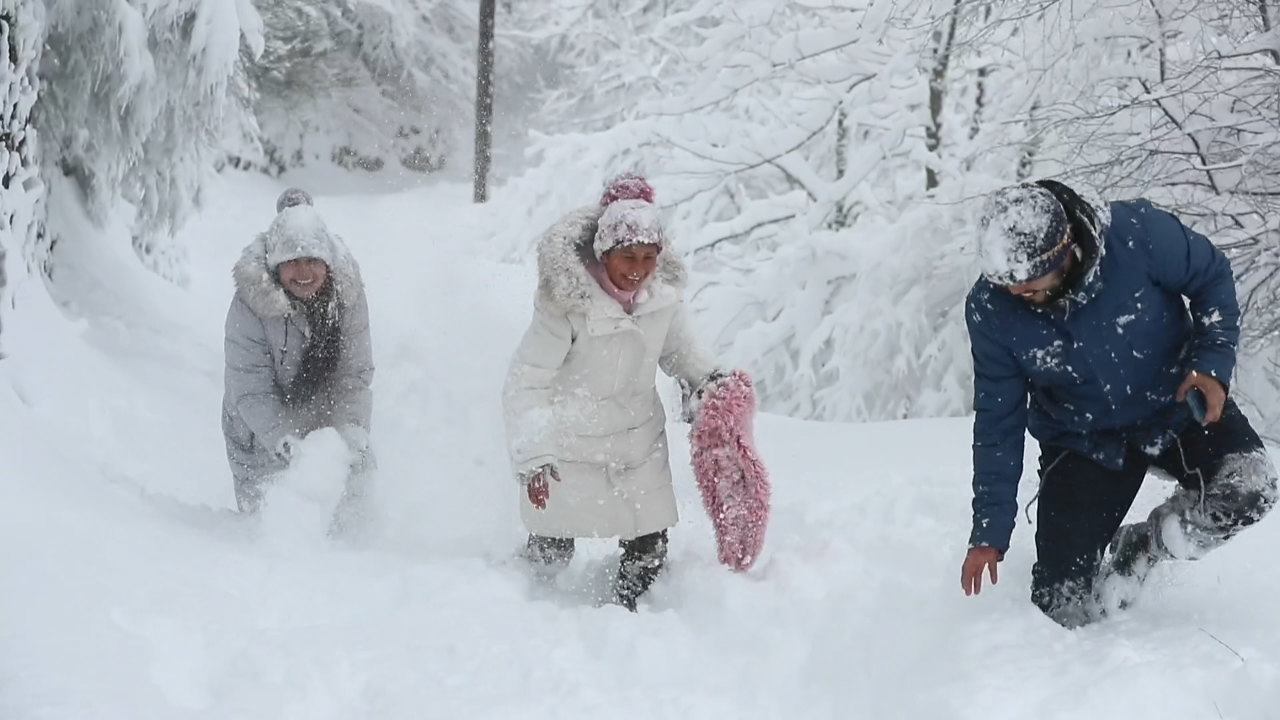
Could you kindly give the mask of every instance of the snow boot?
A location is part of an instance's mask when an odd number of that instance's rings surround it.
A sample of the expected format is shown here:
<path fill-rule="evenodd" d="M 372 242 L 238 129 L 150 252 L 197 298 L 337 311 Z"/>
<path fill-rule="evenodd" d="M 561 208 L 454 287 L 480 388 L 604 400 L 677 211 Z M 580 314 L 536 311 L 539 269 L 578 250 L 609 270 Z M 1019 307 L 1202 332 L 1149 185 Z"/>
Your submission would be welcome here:
<path fill-rule="evenodd" d="M 253 481 L 236 479 L 234 485 L 234 493 L 238 512 L 243 515 L 250 516 L 258 515 L 262 507 L 264 499 L 264 480 Z"/>
<path fill-rule="evenodd" d="M 1121 610 L 1127 609 L 1134 601 L 1145 579 L 1161 557 L 1155 546 L 1151 519 L 1124 525 L 1118 529 L 1109 546 L 1111 555 L 1104 579 L 1104 586 L 1116 595 L 1116 605 Z"/>
<path fill-rule="evenodd" d="M 575 540 L 571 538 L 560 538 L 530 535 L 527 542 L 524 555 L 536 579 L 543 581 L 549 581 L 569 566 L 575 553 Z"/>
<path fill-rule="evenodd" d="M 1123 525 L 1118 529 L 1109 546 L 1112 556 L 1112 567 L 1115 572 L 1128 577 L 1144 578 L 1158 558 L 1153 549 L 1153 541 L 1150 520 Z"/>
<path fill-rule="evenodd" d="M 633 612 L 637 612 L 637 601 L 651 587 L 664 566 L 667 553 L 667 532 L 665 530 L 628 540 L 619 541 L 623 552 L 615 584 L 615 596 L 619 604 Z"/>

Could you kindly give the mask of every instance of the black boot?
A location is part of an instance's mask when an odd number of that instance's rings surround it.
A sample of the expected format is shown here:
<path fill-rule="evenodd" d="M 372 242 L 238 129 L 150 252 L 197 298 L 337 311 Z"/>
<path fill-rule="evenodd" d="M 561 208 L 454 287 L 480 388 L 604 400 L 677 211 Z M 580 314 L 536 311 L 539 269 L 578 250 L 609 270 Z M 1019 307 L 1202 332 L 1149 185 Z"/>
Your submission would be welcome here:
<path fill-rule="evenodd" d="M 1120 575 L 1142 579 L 1154 564 L 1156 556 L 1153 550 L 1153 540 L 1149 521 L 1142 521 L 1121 526 L 1109 546 L 1112 555 L 1111 568 Z"/>
<path fill-rule="evenodd" d="M 1151 519 L 1121 526 L 1109 545 L 1111 557 L 1104 571 L 1102 588 L 1110 588 L 1115 595 L 1116 606 L 1122 610 L 1127 609 L 1136 599 L 1138 591 L 1151 570 L 1161 558 L 1155 547 Z"/>
<path fill-rule="evenodd" d="M 664 566 L 667 553 L 667 532 L 664 530 L 619 542 L 623 552 L 615 585 L 615 594 L 618 602 L 632 612 L 637 612 L 637 599 L 646 592 L 657 578 Z"/>
<path fill-rule="evenodd" d="M 575 550 L 575 540 L 571 538 L 558 538 L 534 535 L 530 535 L 526 547 L 525 556 L 536 575 L 542 578 L 551 578 L 567 567 L 572 560 Z"/>

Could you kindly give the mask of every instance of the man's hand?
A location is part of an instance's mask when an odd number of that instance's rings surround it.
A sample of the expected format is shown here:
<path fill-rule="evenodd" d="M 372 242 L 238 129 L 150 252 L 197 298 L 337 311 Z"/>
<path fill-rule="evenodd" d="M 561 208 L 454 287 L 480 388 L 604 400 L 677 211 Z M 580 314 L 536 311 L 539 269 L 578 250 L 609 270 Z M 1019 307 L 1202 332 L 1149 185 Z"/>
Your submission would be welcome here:
<path fill-rule="evenodd" d="M 1184 402 L 1187 392 L 1194 387 L 1199 388 L 1204 394 L 1206 401 L 1206 409 L 1204 425 L 1208 425 L 1220 419 L 1225 406 L 1226 393 L 1223 385 L 1214 377 L 1191 370 L 1178 389 L 1176 396 L 1178 402 Z"/>
<path fill-rule="evenodd" d="M 537 509 L 545 509 L 547 500 L 549 496 L 549 477 L 557 482 L 561 480 L 557 470 L 553 465 L 544 465 L 534 472 L 529 478 L 526 489 L 529 500 Z"/>
<path fill-rule="evenodd" d="M 962 566 L 961 584 L 966 596 L 980 594 L 982 583 L 982 576 L 984 569 L 988 570 L 992 586 L 997 584 L 998 578 L 997 566 L 1000 559 L 1001 553 L 994 548 L 986 546 L 980 546 L 969 549 Z"/>

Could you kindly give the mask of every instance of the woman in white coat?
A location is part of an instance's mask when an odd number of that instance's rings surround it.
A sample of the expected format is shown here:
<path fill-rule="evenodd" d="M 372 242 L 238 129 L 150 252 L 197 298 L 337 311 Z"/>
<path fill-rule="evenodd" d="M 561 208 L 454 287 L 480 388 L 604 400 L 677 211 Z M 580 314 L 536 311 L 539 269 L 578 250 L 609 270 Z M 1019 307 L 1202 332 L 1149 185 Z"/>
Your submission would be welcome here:
<path fill-rule="evenodd" d="M 666 436 L 666 417 L 656 386 L 657 368 L 678 379 L 687 391 L 695 391 L 720 374 L 714 359 L 694 342 L 687 322 L 683 294 L 688 275 L 680 258 L 670 249 L 653 203 L 653 189 L 639 176 L 622 175 L 608 186 L 600 203 L 573 211 L 548 229 L 536 250 L 539 276 L 532 320 L 512 359 L 504 389 L 504 409 L 511 462 L 521 485 L 520 514 L 530 535 L 526 555 L 538 570 L 553 572 L 567 566 L 573 555 L 575 538 L 619 537 L 623 551 L 615 593 L 619 602 L 634 611 L 638 597 L 648 590 L 666 561 L 667 530 L 678 521 Z"/>

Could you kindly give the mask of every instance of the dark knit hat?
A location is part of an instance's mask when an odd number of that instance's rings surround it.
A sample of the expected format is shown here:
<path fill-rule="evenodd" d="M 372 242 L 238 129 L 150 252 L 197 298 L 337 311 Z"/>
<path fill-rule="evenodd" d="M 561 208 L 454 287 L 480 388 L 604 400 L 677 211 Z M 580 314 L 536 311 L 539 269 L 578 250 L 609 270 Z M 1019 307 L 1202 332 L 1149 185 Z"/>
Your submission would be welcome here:
<path fill-rule="evenodd" d="M 1050 191 L 1038 185 L 1025 183 L 997 190 L 987 201 L 978 226 L 978 249 L 981 272 L 988 281 L 1002 285 L 1017 285 L 1035 280 L 1051 273 L 1065 262 L 1073 246 L 1067 237 L 1068 217 L 1062 205 Z"/>

